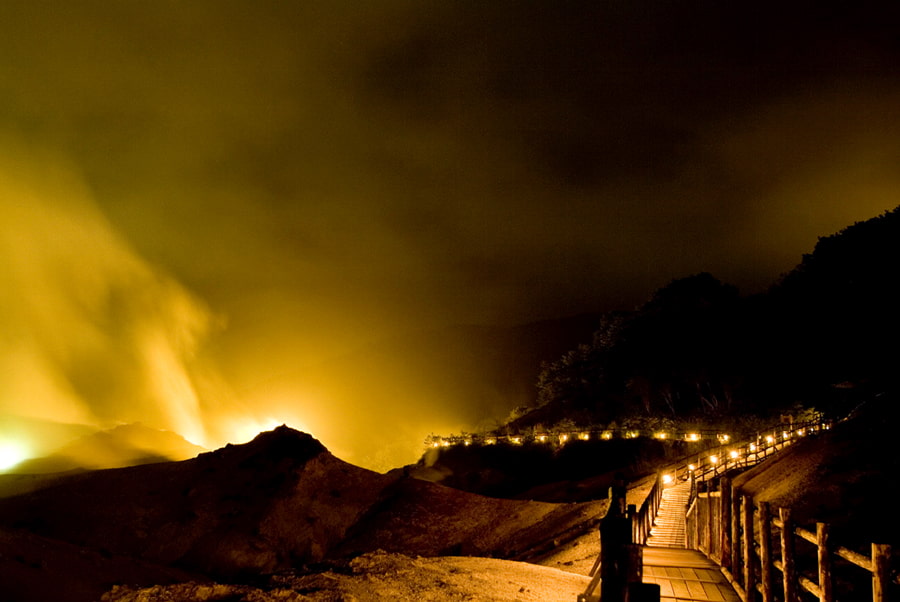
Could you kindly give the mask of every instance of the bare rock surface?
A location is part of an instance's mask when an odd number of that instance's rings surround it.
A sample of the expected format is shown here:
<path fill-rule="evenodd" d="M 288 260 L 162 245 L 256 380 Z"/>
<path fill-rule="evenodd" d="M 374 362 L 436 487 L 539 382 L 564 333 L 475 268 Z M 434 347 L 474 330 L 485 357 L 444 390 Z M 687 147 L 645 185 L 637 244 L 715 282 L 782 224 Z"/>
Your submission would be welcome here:
<path fill-rule="evenodd" d="M 380 474 L 342 462 L 310 436 L 282 426 L 243 445 L 233 445 L 187 460 L 40 478 L 40 487 L 30 487 L 27 476 L 18 476 L 23 493 L 0 499 L 0 575 L 6 582 L 21 584 L 11 601 L 94 601 L 118 584 L 135 589 L 161 587 L 192 588 L 200 593 L 176 593 L 165 599 L 271 599 L 276 588 L 257 586 L 266 576 L 291 571 L 308 572 L 321 563 L 346 563 L 380 549 L 393 560 L 378 579 L 393 583 L 386 575 L 404 563 L 425 569 L 443 566 L 419 557 L 476 556 L 538 561 L 585 538 L 595 541 L 597 518 L 605 512 L 606 501 L 560 504 L 489 498 L 394 474 Z M 38 561 L 44 553 L 24 554 L 18 550 L 45 547 L 59 562 Z M 242 584 L 242 593 L 219 594 L 216 583 Z M 348 571 L 326 571 L 313 579 L 337 579 Z M 314 590 L 286 588 L 289 600 Z M 357 596 L 352 585 L 347 596 Z M 397 557 L 417 559 L 400 562 Z"/>
<path fill-rule="evenodd" d="M 298 601 L 332 602 L 372 602 L 406 600 L 438 601 L 467 600 L 517 601 L 522 602 L 575 599 L 586 587 L 589 578 L 551 568 L 506 560 L 471 557 L 451 557 L 427 558 L 375 551 L 360 556 L 349 562 L 345 570 L 337 571 L 332 570 L 305 576 L 277 576 L 264 587 L 213 585 L 190 583 L 139 589 L 119 586 L 103 596 L 103 602 L 159 602 L 177 600 L 188 602 L 221 600 L 255 602 Z"/>

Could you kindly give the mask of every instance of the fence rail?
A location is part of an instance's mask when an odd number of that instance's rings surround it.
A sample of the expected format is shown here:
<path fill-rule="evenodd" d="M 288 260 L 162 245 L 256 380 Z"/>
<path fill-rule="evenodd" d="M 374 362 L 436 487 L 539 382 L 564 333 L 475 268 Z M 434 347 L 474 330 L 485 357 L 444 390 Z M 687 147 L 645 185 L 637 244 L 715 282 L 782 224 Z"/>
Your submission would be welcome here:
<path fill-rule="evenodd" d="M 697 549 L 722 567 L 723 572 L 745 602 L 797 601 L 801 590 L 808 592 L 823 602 L 835 602 L 834 587 L 836 580 L 845 574 L 836 575 L 834 559 L 839 557 L 871 574 L 872 602 L 886 602 L 891 584 L 900 582 L 891 578 L 892 548 L 889 544 L 872 543 L 868 555 L 831 543 L 829 524 L 818 522 L 814 531 L 795 525 L 789 508 L 779 508 L 776 516 L 767 502 L 754 503 L 752 496 L 741 491 L 727 477 L 721 479 L 719 490 L 698 493 L 689 504 L 686 515 L 686 528 L 689 548 Z M 799 539 L 815 545 L 815 575 L 807 575 L 798 570 L 796 544 Z M 777 540 L 780 546 L 772 546 L 773 540 Z M 777 579 L 776 571 L 782 575 Z"/>
<path fill-rule="evenodd" d="M 601 522 L 601 550 L 590 572 L 591 580 L 585 592 L 577 597 L 580 602 L 593 600 L 595 590 L 601 586 L 601 597 L 611 602 L 625 600 L 625 590 L 651 585 L 640 583 L 642 572 L 641 546 L 646 542 L 659 509 L 665 484 L 675 479 L 691 479 L 692 485 L 689 506 L 694 506 L 701 495 L 712 500 L 712 493 L 699 494 L 698 483 L 711 480 L 736 467 L 746 468 L 759 462 L 803 437 L 829 429 L 831 423 L 821 420 L 798 423 L 783 423 L 759 433 L 751 440 L 733 444 L 728 436 L 718 436 L 719 446 L 700 453 L 692 454 L 660 471 L 639 509 L 634 505 L 625 506 L 623 482 L 611 488 L 609 513 Z M 706 539 L 704 553 L 713 547 L 712 525 L 703 532 Z M 752 532 L 752 516 L 742 516 L 744 532 Z M 753 554 L 753 541 L 746 541 L 744 554 Z M 751 571 L 745 576 L 743 583 L 753 582 L 756 574 Z M 695 549 L 701 531 L 697 527 L 693 540 Z M 739 593 L 745 591 L 726 573 Z M 705 515 L 712 522 L 715 515 L 707 509 Z M 771 553 L 767 550 L 764 557 L 771 558 Z M 654 599 L 659 599 L 658 587 Z M 767 602 L 773 601 L 772 597 L 763 599 Z M 722 521 L 716 513 L 716 520 Z"/>

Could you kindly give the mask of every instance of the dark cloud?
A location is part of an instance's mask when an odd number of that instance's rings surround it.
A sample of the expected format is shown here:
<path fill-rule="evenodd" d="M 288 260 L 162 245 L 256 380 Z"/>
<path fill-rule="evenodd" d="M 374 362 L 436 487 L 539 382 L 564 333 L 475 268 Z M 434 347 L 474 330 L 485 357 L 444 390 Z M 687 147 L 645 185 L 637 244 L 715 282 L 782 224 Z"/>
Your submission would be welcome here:
<path fill-rule="evenodd" d="M 636 304 L 673 277 L 707 270 L 752 292 L 767 285 L 811 249 L 817 237 L 898 204 L 899 11 L 889 3 L 557 2 L 512 3 L 326 2 L 63 3 L 4 2 L 0 9 L 0 132 L 62 158 L 86 183 L 92 204 L 139 260 L 179 281 L 225 325 L 204 347 L 246 404 L 267 407 L 257 393 L 282 376 L 398 332 L 455 323 L 507 323 Z M 114 398 L 120 382 L 92 379 L 105 352 L 78 358 L 71 368 L 83 398 Z"/>

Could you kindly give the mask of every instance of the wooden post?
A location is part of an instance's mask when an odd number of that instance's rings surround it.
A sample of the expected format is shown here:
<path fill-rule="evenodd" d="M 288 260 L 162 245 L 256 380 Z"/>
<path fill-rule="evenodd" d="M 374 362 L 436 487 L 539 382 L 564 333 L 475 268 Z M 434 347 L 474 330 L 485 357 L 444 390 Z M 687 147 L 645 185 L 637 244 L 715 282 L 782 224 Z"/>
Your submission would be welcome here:
<path fill-rule="evenodd" d="M 818 582 L 821 594 L 820 597 L 821 602 L 833 602 L 831 559 L 828 548 L 829 529 L 827 523 L 817 522 L 818 571 Z"/>
<path fill-rule="evenodd" d="M 605 601 L 612 602 L 624 602 L 627 583 L 626 576 L 628 545 L 630 541 L 630 523 L 627 518 L 620 516 L 608 516 L 602 520 L 600 527 L 601 540 L 600 585 L 600 598 Z"/>
<path fill-rule="evenodd" d="M 742 545 L 744 588 L 747 593 L 747 597 L 748 601 L 753 600 L 755 590 L 754 551 L 753 518 L 754 512 L 753 499 L 751 495 L 747 494 L 742 496 L 743 500 L 741 513 L 743 534 Z"/>
<path fill-rule="evenodd" d="M 707 502 L 706 527 L 705 540 L 707 548 L 707 554 L 712 556 L 714 549 L 714 539 L 718 534 L 714 533 L 714 512 L 713 500 L 709 486 L 707 489 Z"/>
<path fill-rule="evenodd" d="M 762 598 L 763 602 L 774 602 L 774 595 L 772 587 L 772 566 L 771 543 L 771 517 L 769 503 L 761 501 L 759 505 L 760 559 L 760 577 L 762 589 Z"/>
<path fill-rule="evenodd" d="M 661 589 L 659 584 L 639 583 L 630 583 L 628 589 L 628 602 L 660 602 L 661 598 Z"/>
<path fill-rule="evenodd" d="M 645 542 L 642 536 L 639 519 L 640 518 L 636 509 L 636 505 L 632 504 L 627 505 L 627 517 L 630 523 L 631 529 L 631 541 L 637 543 L 643 544 Z"/>
<path fill-rule="evenodd" d="M 872 565 L 873 579 L 872 584 L 873 598 L 873 602 L 886 602 L 890 573 L 891 546 L 887 544 L 878 544 L 872 543 Z"/>
<path fill-rule="evenodd" d="M 625 578 L 626 584 L 639 583 L 643 582 L 643 571 L 642 548 L 639 544 L 632 543 L 625 546 Z"/>
<path fill-rule="evenodd" d="M 720 484 L 720 522 L 719 526 L 720 530 L 721 552 L 721 566 L 728 568 L 731 566 L 731 553 L 732 549 L 731 532 L 731 483 L 729 478 L 722 478 Z"/>
<path fill-rule="evenodd" d="M 783 527 L 781 533 L 781 550 L 783 573 L 783 580 L 784 598 L 785 602 L 796 602 L 797 598 L 797 588 L 796 584 L 794 542 L 793 533 L 794 527 L 790 515 L 790 508 L 780 508 L 779 511 Z"/>
<path fill-rule="evenodd" d="M 700 514 L 701 501 L 699 495 L 697 495 L 694 500 L 693 510 L 692 535 L 692 539 L 693 549 L 701 549 L 700 536 L 701 531 L 700 524 L 701 512 Z"/>
<path fill-rule="evenodd" d="M 731 564 L 731 575 L 737 582 L 740 578 L 741 570 L 741 550 L 740 517 L 740 506 L 741 496 L 739 490 L 732 486 L 731 499 L 731 543 L 732 547 Z"/>

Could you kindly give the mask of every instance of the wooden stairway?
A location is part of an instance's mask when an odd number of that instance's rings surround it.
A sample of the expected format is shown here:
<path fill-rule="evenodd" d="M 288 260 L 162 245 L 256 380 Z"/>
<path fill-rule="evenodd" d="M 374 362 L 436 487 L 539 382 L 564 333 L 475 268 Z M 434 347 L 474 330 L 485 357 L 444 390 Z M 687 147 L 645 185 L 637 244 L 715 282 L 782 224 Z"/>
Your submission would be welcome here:
<path fill-rule="evenodd" d="M 646 543 L 649 547 L 674 548 L 686 548 L 685 523 L 685 516 L 686 506 L 690 493 L 690 481 L 668 487 L 663 490 L 659 510 Z"/>

